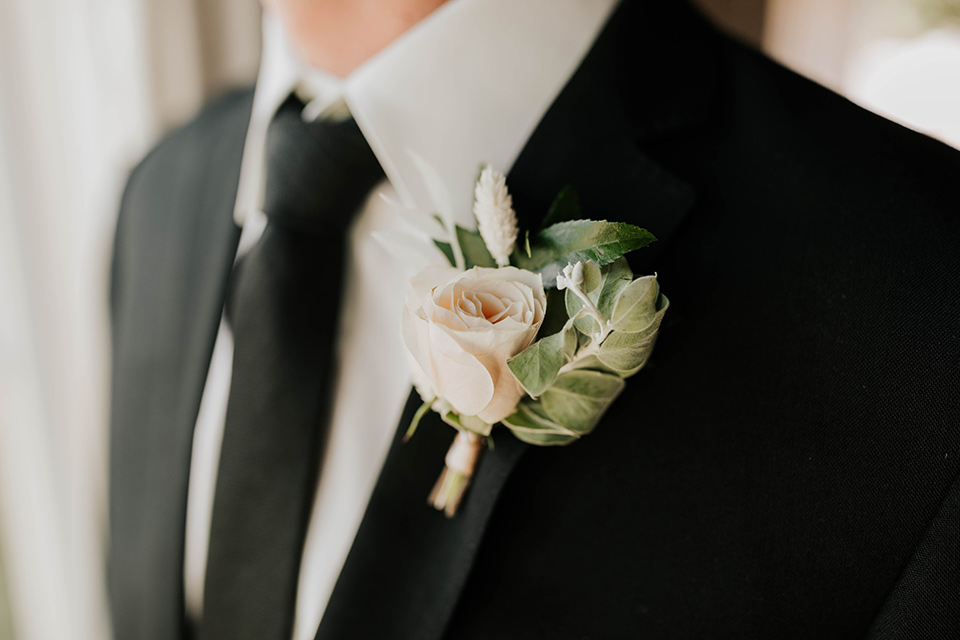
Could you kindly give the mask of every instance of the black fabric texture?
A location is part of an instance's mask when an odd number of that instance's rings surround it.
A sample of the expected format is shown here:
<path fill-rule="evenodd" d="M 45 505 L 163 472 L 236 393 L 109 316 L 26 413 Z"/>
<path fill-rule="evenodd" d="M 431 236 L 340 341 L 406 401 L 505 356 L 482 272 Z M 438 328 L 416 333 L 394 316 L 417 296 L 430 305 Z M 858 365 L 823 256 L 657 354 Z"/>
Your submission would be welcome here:
<path fill-rule="evenodd" d="M 960 638 L 960 525 L 960 478 L 954 482 L 937 514 L 874 622 L 868 636 L 870 640 L 893 640 L 901 638 Z"/>
<path fill-rule="evenodd" d="M 555 195 L 568 183 L 577 189 L 586 216 L 635 223 L 652 231 L 661 241 L 631 256 L 635 271 L 656 272 L 671 304 L 650 365 L 631 379 L 593 434 L 566 448 L 526 447 L 500 432 L 481 462 L 461 514 L 449 522 L 423 504 L 453 432 L 430 416 L 407 446 L 394 443 L 317 635 L 318 640 L 361 637 L 467 640 L 493 638 L 812 639 L 957 637 L 956 479 L 960 468 L 960 295 L 959 152 L 863 110 L 714 30 L 686 5 L 641 0 L 623 3 L 529 140 L 507 179 L 524 227 L 535 227 Z M 198 258 L 185 215 L 168 224 L 169 263 L 151 252 L 149 231 L 160 225 L 170 206 L 158 194 L 172 192 L 201 217 L 193 181 L 171 170 L 178 158 L 227 135 L 242 139 L 246 127 L 217 128 L 231 117 L 208 112 L 188 131 L 167 141 L 134 175 L 120 218 L 115 269 L 115 357 L 111 579 L 118 638 L 178 638 L 176 634 L 140 634 L 131 612 L 145 612 L 175 631 L 174 590 L 150 606 L 135 553 L 150 557 L 182 531 L 185 478 L 189 439 L 158 438 L 154 427 L 165 415 L 189 435 L 188 411 L 203 386 L 191 376 L 174 417 L 153 400 L 175 372 L 156 363 L 175 342 L 154 342 L 143 306 L 188 336 L 195 324 L 182 305 L 164 306 L 181 285 L 161 275 L 203 269 L 204 278 L 227 277 L 213 257 Z M 174 486 L 167 492 L 144 490 L 152 476 L 140 468 L 154 440 Z M 136 524 L 157 522 L 149 505 L 133 504 L 138 498 L 163 506 L 163 537 L 144 535 Z M 240 114 L 249 104 L 239 97 L 221 109 Z"/>
<path fill-rule="evenodd" d="M 183 561 L 187 490 L 193 431 L 239 237 L 233 218 L 244 139 L 251 111 L 252 92 L 231 94 L 205 111 L 198 119 L 171 135 L 144 159 L 131 175 L 121 204 L 114 255 L 112 294 L 112 357 L 108 581 L 114 637 L 159 640 L 186 637 L 183 591 Z"/>
<path fill-rule="evenodd" d="M 371 189 L 383 176 L 378 162 L 354 121 L 305 123 L 300 115 L 304 104 L 292 95 L 279 109 L 267 132 L 264 212 L 268 222 L 259 241 L 237 263 L 228 299 L 228 317 L 234 340 L 232 376 L 213 507 L 202 616 L 198 634 L 199 640 L 289 640 L 292 633 L 300 559 L 315 488 L 321 437 L 328 422 L 338 314 L 330 311 L 339 307 L 347 231 L 351 219 Z"/>

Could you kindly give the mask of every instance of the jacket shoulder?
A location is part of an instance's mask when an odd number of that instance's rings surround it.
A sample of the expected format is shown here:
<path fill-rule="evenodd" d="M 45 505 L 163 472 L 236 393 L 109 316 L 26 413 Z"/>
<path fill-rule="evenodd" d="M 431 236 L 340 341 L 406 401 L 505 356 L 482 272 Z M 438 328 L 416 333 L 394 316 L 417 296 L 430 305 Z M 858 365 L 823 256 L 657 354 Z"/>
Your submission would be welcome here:
<path fill-rule="evenodd" d="M 892 204 L 922 204 L 925 209 L 939 211 L 956 219 L 956 203 L 960 197 L 960 152 L 944 143 L 878 115 L 743 44 L 728 39 L 727 87 L 724 105 L 732 126 L 747 140 L 757 145 L 766 159 L 775 162 L 792 159 L 797 178 L 808 178 L 808 188 L 849 184 L 849 192 L 869 193 Z"/>
<path fill-rule="evenodd" d="M 207 105 L 190 121 L 165 135 L 144 157 L 133 169 L 128 180 L 121 209 L 128 209 L 129 205 L 152 195 L 159 189 L 165 191 L 184 179 L 195 179 L 203 175 L 205 167 L 224 146 L 242 149 L 252 105 L 253 88 L 246 88 L 228 93 Z"/>
<path fill-rule="evenodd" d="M 122 196 L 115 234 L 111 275 L 111 305 L 115 314 L 122 280 L 131 278 L 121 275 L 142 266 L 162 262 L 162 256 L 154 256 L 157 239 L 167 237 L 170 229 L 191 230 L 196 224 L 195 216 L 209 216 L 212 204 L 235 196 L 246 135 L 252 105 L 253 89 L 231 92 L 207 106 L 191 121 L 166 135 L 139 163 L 131 172 Z"/>

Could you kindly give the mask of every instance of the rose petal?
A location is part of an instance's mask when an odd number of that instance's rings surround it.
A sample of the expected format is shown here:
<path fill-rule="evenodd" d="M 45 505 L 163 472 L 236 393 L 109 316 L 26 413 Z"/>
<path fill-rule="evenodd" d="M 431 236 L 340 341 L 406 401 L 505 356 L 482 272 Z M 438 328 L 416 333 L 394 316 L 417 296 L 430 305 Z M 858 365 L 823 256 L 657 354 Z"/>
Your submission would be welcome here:
<path fill-rule="evenodd" d="M 457 305 L 459 311 L 472 317 L 479 317 L 482 313 L 482 306 L 473 294 L 461 297 Z"/>
<path fill-rule="evenodd" d="M 428 297 L 423 306 L 424 316 L 431 322 L 444 325 L 455 330 L 466 330 L 470 328 L 470 325 L 465 317 L 453 310 L 437 305 L 431 297 Z"/>
<path fill-rule="evenodd" d="M 405 308 L 402 313 L 401 324 L 402 334 L 405 345 L 419 371 L 414 370 L 414 376 L 429 380 L 433 391 L 437 393 L 430 361 L 429 323 L 416 312 L 412 312 Z"/>
<path fill-rule="evenodd" d="M 494 384 L 495 388 L 494 396 L 491 401 L 480 413 L 476 416 L 488 424 L 495 424 L 515 412 L 517 405 L 525 393 L 514 377 L 501 376 Z"/>
<path fill-rule="evenodd" d="M 482 328 L 475 328 L 465 331 L 459 331 L 443 325 L 433 324 L 437 329 L 445 333 L 463 349 L 477 357 L 481 357 L 497 350 L 502 351 L 516 348 L 520 350 L 524 348 L 516 346 L 523 344 L 530 326 L 512 322 L 513 326 L 507 326 L 504 321 L 496 325 L 487 325 Z"/>
<path fill-rule="evenodd" d="M 494 394 L 494 382 L 489 372 L 477 358 L 466 351 L 445 332 L 445 328 L 437 325 L 430 325 L 430 334 L 432 378 L 440 396 L 447 400 L 456 411 L 464 415 L 475 415 L 488 405 Z"/>
<path fill-rule="evenodd" d="M 454 268 L 450 267 L 427 267 L 416 274 L 409 280 L 410 288 L 406 297 L 407 306 L 419 307 L 435 288 L 445 285 L 453 278 L 461 273 Z"/>

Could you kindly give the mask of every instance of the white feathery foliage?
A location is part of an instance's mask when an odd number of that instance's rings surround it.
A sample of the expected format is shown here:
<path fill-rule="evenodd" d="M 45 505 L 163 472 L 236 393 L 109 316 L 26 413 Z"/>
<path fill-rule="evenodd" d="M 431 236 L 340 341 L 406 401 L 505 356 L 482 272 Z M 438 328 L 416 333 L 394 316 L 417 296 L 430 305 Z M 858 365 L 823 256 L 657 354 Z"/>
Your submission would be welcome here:
<path fill-rule="evenodd" d="M 579 288 L 584 281 L 583 263 L 578 261 L 576 264 L 568 264 L 562 271 L 562 273 L 557 275 L 557 290 L 563 290 L 568 288 L 572 289 Z"/>
<path fill-rule="evenodd" d="M 483 169 L 475 187 L 475 199 L 473 211 L 478 223 L 478 230 L 489 252 L 500 267 L 509 266 L 509 256 L 513 252 L 518 233 L 517 216 L 512 207 L 512 198 L 507 189 L 505 176 L 488 165 Z"/>

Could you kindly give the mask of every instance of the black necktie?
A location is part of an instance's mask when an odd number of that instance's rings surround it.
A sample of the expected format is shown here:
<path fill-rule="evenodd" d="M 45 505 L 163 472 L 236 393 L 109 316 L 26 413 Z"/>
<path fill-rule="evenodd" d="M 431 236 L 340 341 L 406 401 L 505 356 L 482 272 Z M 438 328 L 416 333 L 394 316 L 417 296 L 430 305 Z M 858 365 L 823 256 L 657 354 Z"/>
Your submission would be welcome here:
<path fill-rule="evenodd" d="M 339 315 L 346 231 L 356 210 L 384 174 L 354 121 L 305 123 L 301 118 L 302 102 L 291 96 L 278 111 L 268 131 L 266 152 L 267 174 L 264 209 L 268 221 L 261 239 L 234 268 L 226 312 L 235 339 L 233 371 L 213 509 L 202 618 L 199 625 L 200 640 L 291 640 L 300 558 L 314 492 L 321 437 L 329 417 L 337 320 Z"/>

